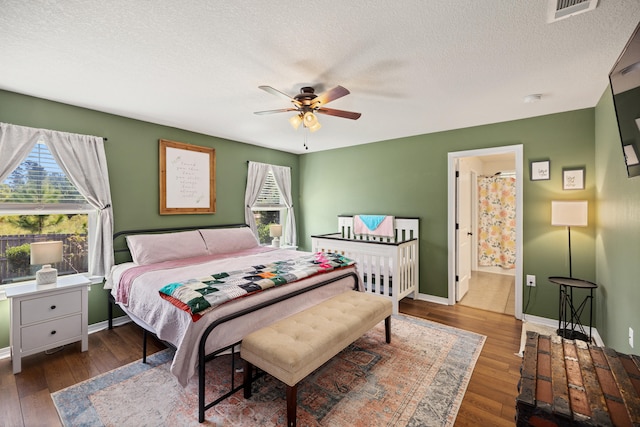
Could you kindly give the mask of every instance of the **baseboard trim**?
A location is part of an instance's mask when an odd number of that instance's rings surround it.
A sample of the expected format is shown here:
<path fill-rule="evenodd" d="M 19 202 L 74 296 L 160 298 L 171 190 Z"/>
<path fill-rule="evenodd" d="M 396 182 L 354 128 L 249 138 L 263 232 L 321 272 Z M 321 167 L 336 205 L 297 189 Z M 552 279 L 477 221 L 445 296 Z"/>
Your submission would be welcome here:
<path fill-rule="evenodd" d="M 108 329 L 108 321 L 104 321 L 95 323 L 88 326 L 88 333 L 91 334 L 103 330 Z M 127 315 L 113 319 L 113 326 L 120 326 L 132 321 Z M 10 347 L 0 348 L 0 359 L 10 358 L 11 354 Z"/>
<path fill-rule="evenodd" d="M 448 305 L 448 300 L 447 298 L 430 295 L 428 294 L 418 293 L 417 297 L 415 299 L 423 301 L 435 303 L 443 305 Z"/>
<path fill-rule="evenodd" d="M 523 314 L 523 321 L 554 328 L 558 328 L 558 320 L 536 316 L 528 314 Z M 596 345 L 600 347 L 604 347 L 605 345 L 603 341 L 596 328 L 592 326 L 591 334 L 594 341 Z"/>

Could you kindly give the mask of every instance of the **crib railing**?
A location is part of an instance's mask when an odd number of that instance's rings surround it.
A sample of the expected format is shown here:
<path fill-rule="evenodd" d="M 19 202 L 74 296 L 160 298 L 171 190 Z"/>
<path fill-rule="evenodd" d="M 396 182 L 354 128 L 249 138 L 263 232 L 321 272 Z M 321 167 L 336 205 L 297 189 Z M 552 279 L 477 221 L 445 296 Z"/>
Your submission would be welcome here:
<path fill-rule="evenodd" d="M 401 299 L 410 295 L 414 298 L 417 296 L 419 275 L 418 267 L 419 263 L 418 252 L 418 220 L 414 218 L 410 219 L 396 219 L 396 238 L 393 242 L 388 239 L 370 236 L 353 236 L 351 217 L 339 216 L 340 232 L 331 234 L 312 236 L 312 250 L 339 253 L 354 260 L 357 264 L 357 269 L 367 292 L 378 294 L 392 299 L 394 314 L 398 314 L 398 304 Z"/>
<path fill-rule="evenodd" d="M 342 238 L 369 241 L 375 241 L 393 243 L 419 238 L 419 220 L 416 218 L 408 218 L 396 217 L 394 222 L 395 234 L 395 238 L 390 238 L 368 235 L 355 235 L 353 225 L 353 216 L 340 215 L 342 216 L 338 216 L 338 231 Z"/>

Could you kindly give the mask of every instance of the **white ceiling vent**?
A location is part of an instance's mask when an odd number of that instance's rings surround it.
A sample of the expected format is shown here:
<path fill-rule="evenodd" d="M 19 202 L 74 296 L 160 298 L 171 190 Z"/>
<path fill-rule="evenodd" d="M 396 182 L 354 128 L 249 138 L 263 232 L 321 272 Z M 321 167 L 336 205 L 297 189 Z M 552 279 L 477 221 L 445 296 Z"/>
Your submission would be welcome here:
<path fill-rule="evenodd" d="M 547 22 L 551 23 L 575 15 L 593 10 L 597 7 L 598 0 L 548 0 L 548 15 Z"/>

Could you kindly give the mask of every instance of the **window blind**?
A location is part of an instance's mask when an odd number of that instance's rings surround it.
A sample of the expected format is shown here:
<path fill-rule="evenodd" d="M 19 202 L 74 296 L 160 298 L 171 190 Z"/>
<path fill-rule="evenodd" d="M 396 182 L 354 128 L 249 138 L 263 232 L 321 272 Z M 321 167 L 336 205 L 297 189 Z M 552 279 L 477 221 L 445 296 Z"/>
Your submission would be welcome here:
<path fill-rule="evenodd" d="M 282 200 L 279 189 L 276 183 L 275 178 L 272 172 L 273 171 L 269 171 L 266 178 L 265 182 L 260 192 L 260 194 L 254 206 L 256 208 L 279 208 L 284 206 Z"/>
<path fill-rule="evenodd" d="M 0 185 L 0 208 L 8 209 L 12 207 L 23 210 L 27 205 L 42 206 L 46 205 L 47 208 L 54 208 L 54 206 L 81 209 L 90 207 L 84 198 L 70 181 L 61 169 L 44 143 L 38 141 L 28 156 L 21 163 Z"/>

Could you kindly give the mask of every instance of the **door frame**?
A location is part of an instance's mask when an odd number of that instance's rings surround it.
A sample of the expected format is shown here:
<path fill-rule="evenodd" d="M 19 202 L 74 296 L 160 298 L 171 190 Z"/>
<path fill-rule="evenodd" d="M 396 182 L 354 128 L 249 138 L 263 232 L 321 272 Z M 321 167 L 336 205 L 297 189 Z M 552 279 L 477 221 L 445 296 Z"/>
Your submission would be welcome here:
<path fill-rule="evenodd" d="M 456 250 L 455 228 L 456 224 L 456 169 L 457 160 L 466 157 L 479 157 L 489 155 L 511 153 L 515 155 L 516 185 L 516 250 L 515 283 L 515 315 L 516 319 L 522 319 L 523 281 L 523 186 L 524 179 L 523 165 L 523 144 L 462 151 L 448 153 L 448 305 L 455 305 L 455 281 L 456 259 L 457 255 Z"/>
<path fill-rule="evenodd" d="M 467 213 L 462 209 L 455 210 L 457 226 L 455 232 L 456 236 L 455 251 L 457 255 L 456 261 L 455 274 L 456 278 L 454 291 L 455 295 L 454 299 L 457 304 L 468 291 L 469 282 L 472 274 L 472 254 L 474 242 L 473 236 L 478 233 L 472 233 L 474 229 L 473 218 L 473 194 L 472 175 L 471 170 L 461 171 L 461 161 L 456 161 L 456 170 L 460 172 L 456 177 L 456 200 L 458 207 L 464 203 L 468 206 Z M 465 256 L 461 256 L 461 245 L 466 244 Z M 464 281 L 465 283 L 464 295 L 461 296 L 461 289 Z M 469 221 L 466 225 L 466 231 L 473 234 L 465 236 L 465 221 Z M 461 266 L 465 267 L 469 271 L 464 271 Z M 463 260 L 467 261 L 467 265 L 460 261 Z M 468 272 L 468 275 L 464 274 Z"/>

